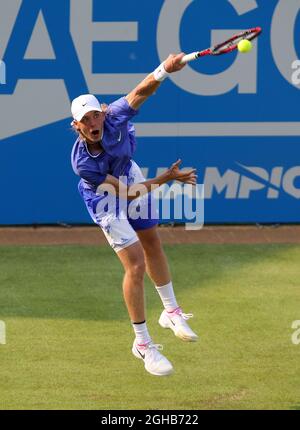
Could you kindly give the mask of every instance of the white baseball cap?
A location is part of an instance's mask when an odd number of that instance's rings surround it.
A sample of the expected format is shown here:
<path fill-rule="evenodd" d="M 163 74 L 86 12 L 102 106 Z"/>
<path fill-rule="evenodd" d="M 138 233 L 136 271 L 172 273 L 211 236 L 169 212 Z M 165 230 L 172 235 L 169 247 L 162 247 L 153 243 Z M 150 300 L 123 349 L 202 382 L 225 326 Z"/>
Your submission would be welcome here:
<path fill-rule="evenodd" d="M 102 110 L 99 102 L 95 96 L 90 94 L 86 94 L 80 96 L 76 98 L 72 101 L 71 110 L 74 120 L 79 121 L 83 118 L 85 114 L 91 111 L 97 111 L 102 112 Z"/>

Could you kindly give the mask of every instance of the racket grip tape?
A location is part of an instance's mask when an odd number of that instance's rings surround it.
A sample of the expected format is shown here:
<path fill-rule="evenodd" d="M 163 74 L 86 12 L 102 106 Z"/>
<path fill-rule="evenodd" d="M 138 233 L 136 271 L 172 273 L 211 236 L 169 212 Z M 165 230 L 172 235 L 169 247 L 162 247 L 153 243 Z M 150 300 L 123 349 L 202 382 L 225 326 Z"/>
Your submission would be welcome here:
<path fill-rule="evenodd" d="M 194 60 L 198 58 L 198 52 L 194 52 L 189 54 L 188 54 L 184 56 L 181 60 L 181 64 L 189 62 Z"/>

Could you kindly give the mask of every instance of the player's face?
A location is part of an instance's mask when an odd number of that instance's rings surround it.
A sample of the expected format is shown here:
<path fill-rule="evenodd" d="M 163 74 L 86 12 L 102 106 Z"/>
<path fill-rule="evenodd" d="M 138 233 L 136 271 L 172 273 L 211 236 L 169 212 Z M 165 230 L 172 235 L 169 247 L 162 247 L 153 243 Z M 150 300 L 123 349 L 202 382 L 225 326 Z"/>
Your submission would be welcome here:
<path fill-rule="evenodd" d="M 102 135 L 103 125 L 105 117 L 105 113 L 97 111 L 91 111 L 86 114 L 77 124 L 77 128 L 83 135 L 91 144 L 96 143 L 100 141 Z"/>

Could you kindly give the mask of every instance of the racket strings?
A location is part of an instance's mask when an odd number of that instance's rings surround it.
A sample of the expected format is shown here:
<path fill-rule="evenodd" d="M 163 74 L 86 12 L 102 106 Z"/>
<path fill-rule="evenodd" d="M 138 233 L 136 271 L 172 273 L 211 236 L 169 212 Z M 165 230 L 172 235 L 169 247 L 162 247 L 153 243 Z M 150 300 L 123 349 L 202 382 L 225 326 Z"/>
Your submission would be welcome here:
<path fill-rule="evenodd" d="M 217 45 L 212 49 L 212 54 L 215 55 L 221 54 L 229 51 L 235 49 L 240 41 L 247 39 L 247 40 L 251 40 L 257 37 L 259 33 L 257 31 L 254 31 L 250 32 L 244 32 L 236 36 L 236 37 L 225 42 L 223 44 Z"/>

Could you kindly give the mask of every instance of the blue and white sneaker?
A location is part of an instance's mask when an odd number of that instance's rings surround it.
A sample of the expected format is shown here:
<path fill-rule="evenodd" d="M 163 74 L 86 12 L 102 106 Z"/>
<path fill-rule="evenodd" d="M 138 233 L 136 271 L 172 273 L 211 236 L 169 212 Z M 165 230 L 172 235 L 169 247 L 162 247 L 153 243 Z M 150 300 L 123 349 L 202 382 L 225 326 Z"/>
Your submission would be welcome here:
<path fill-rule="evenodd" d="M 198 337 L 192 330 L 189 326 L 186 321 L 194 316 L 191 314 L 187 314 L 183 313 L 181 308 L 179 307 L 172 312 L 163 311 L 159 319 L 159 324 L 164 328 L 168 328 L 172 330 L 176 336 L 185 341 L 197 341 Z"/>
<path fill-rule="evenodd" d="M 151 374 L 157 376 L 166 376 L 171 374 L 174 370 L 172 365 L 167 358 L 163 356 L 160 352 L 163 348 L 163 346 L 152 342 L 147 343 L 142 345 L 138 344 L 135 339 L 132 349 L 132 352 L 135 357 L 143 360 L 145 365 L 145 369 Z"/>

